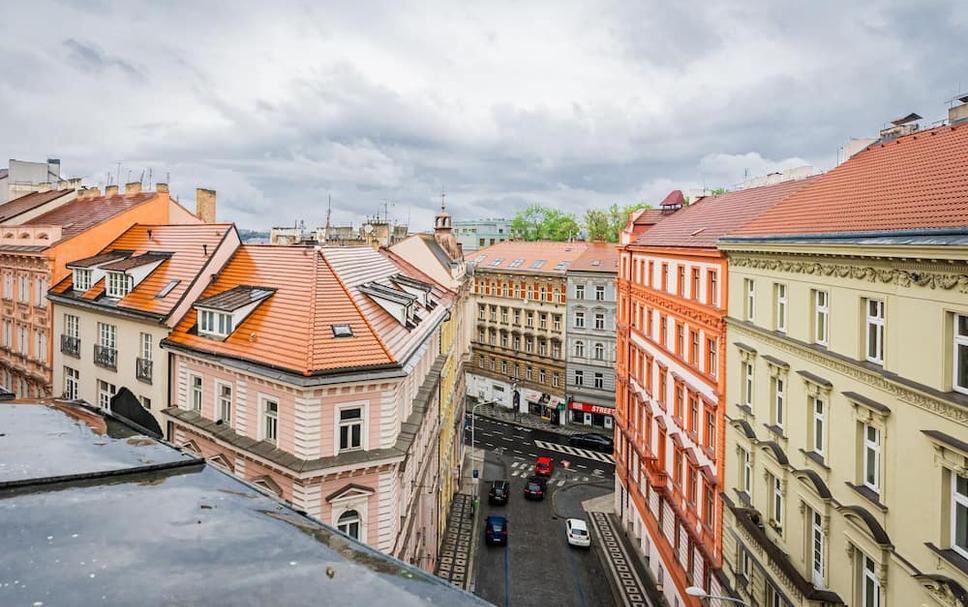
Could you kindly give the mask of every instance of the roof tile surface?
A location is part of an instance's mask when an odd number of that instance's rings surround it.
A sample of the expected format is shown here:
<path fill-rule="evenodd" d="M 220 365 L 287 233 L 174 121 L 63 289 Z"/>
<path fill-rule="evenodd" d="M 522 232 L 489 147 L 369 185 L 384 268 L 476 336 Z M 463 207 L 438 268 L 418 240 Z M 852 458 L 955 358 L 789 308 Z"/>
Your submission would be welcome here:
<path fill-rule="evenodd" d="M 158 194 L 154 192 L 145 192 L 137 194 L 81 199 L 76 199 L 64 205 L 25 222 L 25 225 L 57 225 L 62 226 L 62 240 L 72 237 L 93 227 L 120 213 L 146 202 Z"/>
<path fill-rule="evenodd" d="M 52 190 L 45 192 L 35 192 L 14 199 L 0 205 L 0 222 L 6 222 L 23 213 L 33 210 L 42 205 L 73 192 L 74 190 L 68 189 L 63 190 Z"/>
<path fill-rule="evenodd" d="M 612 243 L 598 242 L 594 242 L 589 244 L 585 252 L 574 261 L 569 267 L 569 271 L 579 271 L 613 273 L 617 273 L 618 257 L 618 252 L 617 245 Z"/>
<path fill-rule="evenodd" d="M 477 264 L 477 271 L 487 271 L 556 274 L 563 275 L 569 266 L 584 253 L 588 246 L 587 242 L 521 241 L 505 241 L 477 251 L 469 260 Z M 543 261 L 539 267 L 535 267 L 539 261 Z"/>

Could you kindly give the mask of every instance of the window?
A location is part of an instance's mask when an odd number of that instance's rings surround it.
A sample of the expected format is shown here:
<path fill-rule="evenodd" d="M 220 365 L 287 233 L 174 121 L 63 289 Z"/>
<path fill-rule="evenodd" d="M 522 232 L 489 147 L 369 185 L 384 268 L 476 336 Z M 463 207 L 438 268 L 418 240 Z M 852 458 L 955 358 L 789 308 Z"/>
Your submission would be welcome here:
<path fill-rule="evenodd" d="M 583 386 L 583 382 L 584 372 L 581 370 L 575 370 L 574 380 L 576 386 Z"/>
<path fill-rule="evenodd" d="M 479 316 L 479 320 L 485 320 L 485 307 L 482 303 L 478 306 Z"/>
<path fill-rule="evenodd" d="M 107 409 L 110 405 L 111 398 L 116 394 L 116 386 L 102 380 L 97 380 L 98 392 L 98 403 L 99 407 Z"/>
<path fill-rule="evenodd" d="M 356 510 L 349 510 L 340 515 L 337 524 L 337 529 L 341 532 L 349 536 L 354 539 L 360 539 L 361 521 L 359 514 Z"/>
<path fill-rule="evenodd" d="M 547 314 L 545 313 L 539 313 L 539 329 L 543 330 L 547 328 Z"/>
<path fill-rule="evenodd" d="M 968 477 L 952 473 L 952 502 L 951 506 L 952 514 L 952 530 L 951 547 L 962 556 L 968 559 Z"/>
<path fill-rule="evenodd" d="M 354 407 L 340 410 L 339 431 L 339 452 L 358 450 L 362 448 L 363 412 L 361 407 Z"/>
<path fill-rule="evenodd" d="M 533 377 L 533 368 L 529 365 L 526 369 L 526 380 L 528 381 L 532 381 Z"/>
<path fill-rule="evenodd" d="M 560 377 L 558 372 L 554 372 L 553 374 L 552 381 L 553 379 L 552 384 L 555 388 L 559 387 L 560 383 Z"/>
<path fill-rule="evenodd" d="M 501 322 L 507 324 L 508 322 L 508 308 L 504 307 L 502 307 L 501 312 Z"/>
<path fill-rule="evenodd" d="M 814 306 L 814 341 L 819 344 L 824 345 L 828 345 L 829 305 L 829 294 L 825 291 L 816 290 L 813 292 Z"/>
<path fill-rule="evenodd" d="M 880 300 L 868 299 L 865 300 L 867 313 L 866 318 L 866 357 L 868 361 L 883 365 L 884 357 L 884 330 L 885 326 L 884 307 L 884 302 Z"/>
<path fill-rule="evenodd" d="M 483 369 L 484 367 L 484 356 L 479 354 L 478 363 L 479 368 Z"/>
<path fill-rule="evenodd" d="M 47 282 L 46 278 L 35 278 L 35 301 L 37 306 L 42 307 L 46 307 Z"/>
<path fill-rule="evenodd" d="M 47 338 L 45 332 L 41 330 L 36 330 L 34 333 L 34 354 L 37 361 L 44 363 L 47 361 Z"/>
<path fill-rule="evenodd" d="M 232 389 L 231 385 L 219 382 L 217 391 L 218 405 L 218 418 L 227 424 L 231 422 L 232 398 Z"/>
<path fill-rule="evenodd" d="M 709 271 L 707 278 L 707 299 L 710 304 L 717 307 L 719 306 L 719 302 L 718 279 L 716 271 Z"/>
<path fill-rule="evenodd" d="M 786 331 L 787 300 L 787 295 L 786 284 L 775 284 L 775 324 L 774 328 L 779 331 Z"/>
<path fill-rule="evenodd" d="M 490 319 L 493 323 L 497 321 L 497 307 L 492 305 L 491 307 L 490 305 Z"/>
<path fill-rule="evenodd" d="M 678 323 L 674 323 L 675 331 L 675 354 L 680 357 L 683 355 L 684 347 L 684 325 L 680 322 L 676 322 Z"/>
<path fill-rule="evenodd" d="M 28 327 L 25 325 L 19 325 L 19 349 L 18 351 L 25 355 L 28 354 L 29 345 L 27 335 L 28 331 Z"/>
<path fill-rule="evenodd" d="M 576 285 L 575 290 L 575 295 L 576 299 L 581 300 L 585 298 L 585 285 Z"/>
<path fill-rule="evenodd" d="M 533 328 L 534 324 L 534 313 L 530 311 L 526 312 L 526 326 L 530 328 Z"/>
<path fill-rule="evenodd" d="M 600 361 L 604 360 L 605 356 L 605 349 L 604 344 L 600 343 L 596 343 L 594 347 L 594 358 Z"/>
<path fill-rule="evenodd" d="M 502 331 L 501 336 L 501 347 L 506 348 L 508 348 L 508 337 L 507 333 Z"/>
<path fill-rule="evenodd" d="M 76 339 L 79 338 L 79 319 L 77 316 L 69 314 L 64 314 L 64 320 L 65 334 L 69 337 Z"/>
<path fill-rule="evenodd" d="M 507 375 L 508 371 L 508 364 L 506 360 L 502 360 L 501 363 L 501 373 L 505 375 Z"/>
<path fill-rule="evenodd" d="M 533 346 L 534 340 L 530 337 L 526 337 L 525 340 L 525 349 L 527 353 L 532 353 L 533 351 Z"/>
<path fill-rule="evenodd" d="M 199 332 L 203 334 L 213 335 L 219 337 L 224 337 L 230 334 L 232 330 L 231 315 L 227 313 L 213 311 L 213 310 L 200 309 L 198 313 L 199 319 Z"/>
<path fill-rule="evenodd" d="M 744 362 L 742 364 L 744 380 L 743 387 L 743 402 L 747 407 L 752 407 L 754 383 L 753 378 L 753 366 L 752 362 Z"/>
<path fill-rule="evenodd" d="M 661 266 L 661 291 L 667 291 L 668 289 L 669 267 L 667 263 L 663 263 Z"/>
<path fill-rule="evenodd" d="M 492 357 L 490 358 L 489 359 L 489 367 L 491 371 L 495 371 L 496 369 L 496 360 Z"/>
<path fill-rule="evenodd" d="M 263 403 L 263 440 L 273 444 L 277 444 L 278 432 L 278 401 L 267 399 Z"/>
<path fill-rule="evenodd" d="M 11 300 L 13 297 L 13 277 L 11 273 L 5 273 L 4 276 L 3 295 L 4 299 Z"/>
<path fill-rule="evenodd" d="M 783 493 L 781 480 L 777 477 L 771 475 L 772 494 L 771 519 L 777 529 L 782 529 L 783 511 Z"/>
<path fill-rule="evenodd" d="M 812 553 L 812 571 L 814 584 L 819 587 L 824 587 L 825 571 L 825 536 L 823 530 L 823 523 L 821 514 L 811 509 L 810 514 L 811 519 Z"/>
<path fill-rule="evenodd" d="M 18 297 L 20 302 L 25 303 L 30 303 L 30 294 L 28 284 L 28 277 L 26 274 L 22 274 L 19 276 L 19 280 Z"/>
<path fill-rule="evenodd" d="M 149 333 L 140 333 L 140 358 L 147 360 L 152 360 L 152 356 L 153 336 Z"/>
<path fill-rule="evenodd" d="M 683 415 L 685 400 L 685 389 L 682 383 L 678 382 L 675 382 L 674 391 L 673 416 L 681 422 Z"/>
<path fill-rule="evenodd" d="M 9 350 L 12 346 L 12 321 L 8 320 L 4 320 L 3 346 Z"/>
<path fill-rule="evenodd" d="M 575 353 L 576 357 L 583 358 L 585 357 L 585 347 L 583 341 L 575 341 Z"/>
<path fill-rule="evenodd" d="M 78 398 L 79 372 L 78 370 L 65 366 L 64 369 L 64 385 L 63 389 L 64 397 L 69 400 L 74 400 Z"/>
<path fill-rule="evenodd" d="M 602 373 L 595 372 L 594 377 L 594 387 L 597 389 L 604 389 L 604 378 Z"/>
<path fill-rule="evenodd" d="M 151 410 L 151 400 L 149 397 L 141 396 L 140 395 L 139 399 L 143 408 L 147 410 Z"/>
<path fill-rule="evenodd" d="M 674 447 L 673 479 L 674 482 L 677 486 L 682 487 L 683 454 L 681 449 Z"/>
<path fill-rule="evenodd" d="M 696 331 L 691 331 L 690 363 L 698 367 L 700 363 L 699 357 L 700 345 L 700 334 Z"/>
<path fill-rule="evenodd" d="M 812 423 L 811 427 L 812 433 L 812 446 L 814 451 L 819 455 L 823 456 L 825 449 L 825 437 L 824 433 L 825 417 L 825 405 L 823 399 L 817 398 L 811 398 Z"/>
<path fill-rule="evenodd" d="M 751 456 L 749 452 L 743 448 L 739 448 L 739 458 L 742 467 L 740 485 L 742 490 L 746 492 L 748 496 L 752 497 L 753 466 Z"/>
<path fill-rule="evenodd" d="M 597 301 L 605 301 L 605 286 L 596 286 L 595 299 Z"/>
<path fill-rule="evenodd" d="M 513 313 L 513 323 L 516 325 L 520 325 L 520 310 L 514 308 Z"/>
<path fill-rule="evenodd" d="M 561 347 L 559 342 L 553 340 L 552 345 L 552 357 L 556 358 L 560 358 L 561 352 Z"/>
<path fill-rule="evenodd" d="M 690 295 L 691 299 L 698 301 L 699 300 L 700 284 L 700 272 L 699 268 L 693 268 L 691 272 L 691 291 Z"/>
<path fill-rule="evenodd" d="M 201 414 L 203 395 L 203 381 L 201 376 L 195 375 L 191 375 L 189 378 L 190 405 L 192 410 Z"/>
<path fill-rule="evenodd" d="M 555 314 L 557 315 L 553 315 L 553 330 L 556 332 L 560 332 L 561 328 L 561 319 L 560 315 Z"/>
<path fill-rule="evenodd" d="M 711 377 L 716 377 L 718 371 L 717 364 L 718 366 L 717 349 L 717 342 L 713 339 L 707 339 L 707 372 Z"/>
<path fill-rule="evenodd" d="M 704 507 L 703 511 L 704 519 L 704 524 L 711 529 L 713 527 L 715 506 L 714 492 L 710 486 L 704 483 Z"/>
<path fill-rule="evenodd" d="M 753 279 L 744 279 L 745 306 L 744 315 L 745 320 L 752 321 L 754 320 L 755 312 L 755 285 Z"/>
<path fill-rule="evenodd" d="M 123 272 L 118 272 L 110 271 L 106 273 L 106 295 L 110 298 L 122 298 L 130 292 L 133 286 L 133 277 Z"/>
<path fill-rule="evenodd" d="M 861 592 L 861 603 L 862 607 L 880 607 L 880 596 L 881 592 L 880 583 L 876 572 L 877 568 L 876 563 L 868 556 L 862 554 L 862 559 L 861 571 L 862 575 Z"/>
<path fill-rule="evenodd" d="M 595 313 L 595 330 L 605 330 L 605 317 L 603 313 Z"/>
<path fill-rule="evenodd" d="M 541 368 L 539 368 L 538 379 L 539 383 L 544 384 L 546 383 L 546 373 L 545 369 Z"/>
<path fill-rule="evenodd" d="M 704 438 L 704 444 L 707 449 L 713 450 L 715 447 L 715 433 L 716 431 L 715 416 L 711 410 L 705 410 L 706 428 Z"/>
<path fill-rule="evenodd" d="M 575 316 L 575 328 L 585 328 L 585 313 L 582 311 L 576 311 Z"/>
<path fill-rule="evenodd" d="M 881 442 L 879 429 L 869 424 L 864 424 L 864 478 L 863 482 L 865 486 L 876 493 L 880 494 L 880 472 Z"/>
<path fill-rule="evenodd" d="M 954 319 L 954 357 L 953 386 L 956 391 L 968 394 L 968 315 L 956 315 Z"/>
<path fill-rule="evenodd" d="M 681 297 L 684 297 L 685 291 L 685 267 L 681 265 L 678 265 L 677 272 L 677 281 L 676 294 Z"/>
<path fill-rule="evenodd" d="M 778 377 L 772 378 L 773 396 L 773 424 L 783 430 L 785 421 L 785 379 Z"/>

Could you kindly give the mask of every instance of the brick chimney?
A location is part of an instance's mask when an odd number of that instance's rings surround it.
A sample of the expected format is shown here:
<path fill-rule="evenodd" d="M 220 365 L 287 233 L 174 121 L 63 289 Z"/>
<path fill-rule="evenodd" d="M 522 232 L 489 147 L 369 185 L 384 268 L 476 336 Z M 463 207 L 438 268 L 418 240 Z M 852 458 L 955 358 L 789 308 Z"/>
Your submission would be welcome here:
<path fill-rule="evenodd" d="M 141 193 L 142 189 L 142 185 L 141 182 L 130 182 L 125 184 L 125 195 L 136 194 Z"/>
<path fill-rule="evenodd" d="M 105 197 L 109 197 L 118 195 L 119 191 L 119 185 L 107 185 L 105 191 Z"/>
<path fill-rule="evenodd" d="M 91 187 L 80 190 L 77 197 L 80 199 L 96 198 L 100 196 L 100 192 L 99 188 L 95 187 Z"/>
<path fill-rule="evenodd" d="M 215 223 L 216 217 L 216 191 L 203 188 L 196 188 L 196 215 L 205 223 Z"/>
<path fill-rule="evenodd" d="M 158 193 L 169 193 L 169 187 L 167 183 L 160 183 L 160 182 L 155 185 L 157 194 Z"/>

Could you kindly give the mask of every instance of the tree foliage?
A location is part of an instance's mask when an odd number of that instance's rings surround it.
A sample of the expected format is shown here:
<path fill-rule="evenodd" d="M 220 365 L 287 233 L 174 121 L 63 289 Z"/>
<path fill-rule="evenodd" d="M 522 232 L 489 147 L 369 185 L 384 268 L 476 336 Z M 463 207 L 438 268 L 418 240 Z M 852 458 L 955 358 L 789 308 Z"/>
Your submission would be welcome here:
<path fill-rule="evenodd" d="M 577 237 L 580 230 L 579 225 L 572 214 L 565 213 L 557 209 L 545 207 L 539 204 L 533 204 L 524 210 L 517 213 L 511 223 L 511 234 L 516 239 L 530 241 L 542 240 L 565 241 Z"/>
<path fill-rule="evenodd" d="M 640 209 L 651 208 L 649 204 L 642 202 L 624 205 L 613 204 L 609 209 L 587 209 L 585 219 L 586 237 L 589 241 L 600 240 L 611 242 L 618 242 L 621 232 L 628 223 L 631 213 Z"/>

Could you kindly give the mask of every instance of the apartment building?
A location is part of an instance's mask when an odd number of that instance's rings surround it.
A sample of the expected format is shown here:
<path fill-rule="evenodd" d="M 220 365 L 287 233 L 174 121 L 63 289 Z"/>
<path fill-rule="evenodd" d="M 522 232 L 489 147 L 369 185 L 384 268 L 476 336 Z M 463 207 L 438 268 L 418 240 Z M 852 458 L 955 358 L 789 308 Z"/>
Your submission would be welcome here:
<path fill-rule="evenodd" d="M 172 354 L 172 384 L 167 429 L 169 439 L 242 478 L 266 488 L 297 507 L 378 549 L 430 571 L 435 563 L 437 547 L 438 452 L 440 377 L 447 356 L 442 353 L 441 326 L 448 317 L 453 298 L 439 285 L 417 278 L 382 252 L 366 247 L 332 249 L 296 246 L 241 245 L 161 346 Z"/>
<path fill-rule="evenodd" d="M 67 262 L 93 255 L 135 223 L 196 223 L 199 219 L 170 199 L 166 187 L 159 183 L 159 192 L 141 192 L 141 183 L 129 184 L 124 195 L 120 195 L 116 186 L 110 187 L 103 197 L 96 188 L 74 193 L 43 192 L 22 197 L 0 206 L 0 255 L 0 273 L 3 319 L 0 347 L 0 383 L 19 397 L 46 397 L 51 395 L 53 353 L 52 340 L 53 323 L 46 296 L 49 285 L 59 283 L 69 272 Z"/>
<path fill-rule="evenodd" d="M 468 393 L 479 399 L 562 423 L 566 406 L 566 375 L 567 286 L 566 269 L 588 249 L 585 242 L 507 241 L 479 251 L 472 260 L 475 266 L 473 302 L 476 324 L 472 345 L 472 362 L 467 374 Z"/>
<path fill-rule="evenodd" d="M 722 560 L 722 502 L 719 495 L 724 476 L 724 422 L 726 380 L 724 361 L 727 269 L 725 255 L 716 249 L 717 239 L 731 229 L 741 226 L 808 183 L 801 181 L 707 197 L 685 208 L 681 192 L 675 190 L 662 202 L 659 221 L 650 223 L 621 250 L 617 372 L 616 509 L 658 580 L 662 580 L 663 592 L 669 604 L 700 606 L 699 599 L 686 594 L 687 587 L 698 586 L 717 596 L 727 587 L 719 572 Z"/>
<path fill-rule="evenodd" d="M 454 222 L 454 229 L 456 238 L 461 245 L 465 253 L 482 249 L 507 241 L 511 239 L 511 220 L 507 219 L 496 218 L 494 219 L 481 219 L 461 220 Z"/>
<path fill-rule="evenodd" d="M 60 189 L 78 189 L 80 179 L 72 180 L 69 184 L 61 178 L 61 163 L 59 159 L 49 159 L 45 162 L 35 162 L 10 159 L 6 168 L 0 169 L 0 204 L 16 199 L 34 192 L 49 190 L 53 188 Z"/>
<path fill-rule="evenodd" d="M 572 263 L 566 271 L 567 281 L 567 375 L 568 421 L 572 423 L 609 429 L 613 427 L 615 392 L 616 279 L 618 256 L 616 245 L 602 242 L 590 243 L 585 252 Z"/>
<path fill-rule="evenodd" d="M 784 606 L 849 605 L 853 607 L 946 606 L 964 605 L 968 591 L 968 260 L 968 124 L 944 126 L 878 141 L 720 242 L 729 259 L 729 310 L 727 337 L 727 475 L 723 484 L 725 502 L 724 569 L 742 598 L 751 604 Z"/>
<path fill-rule="evenodd" d="M 169 405 L 169 355 L 161 350 L 161 343 L 240 245 L 239 234 L 231 224 L 145 225 L 134 225 L 93 256 L 68 262 L 69 275 L 50 290 L 48 297 L 51 302 L 56 349 L 53 353 L 53 391 L 68 400 L 82 400 L 102 408 L 108 408 L 112 397 L 123 387 L 130 390 L 163 427 L 162 409 Z"/>
<path fill-rule="evenodd" d="M 467 321 L 471 286 L 461 248 L 453 234 L 452 219 L 443 204 L 435 220 L 434 234 L 414 234 L 391 247 L 387 252 L 395 262 L 404 265 L 422 280 L 439 284 L 453 300 L 449 317 L 443 324 L 441 330 L 441 351 L 446 357 L 441 370 L 440 385 L 440 424 L 438 444 L 438 473 L 440 485 L 437 504 L 438 540 L 442 541 L 454 495 L 459 491 L 464 457 L 463 425 L 464 421 L 466 386 L 464 368 L 470 356 L 470 335 Z"/>

